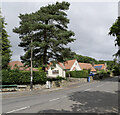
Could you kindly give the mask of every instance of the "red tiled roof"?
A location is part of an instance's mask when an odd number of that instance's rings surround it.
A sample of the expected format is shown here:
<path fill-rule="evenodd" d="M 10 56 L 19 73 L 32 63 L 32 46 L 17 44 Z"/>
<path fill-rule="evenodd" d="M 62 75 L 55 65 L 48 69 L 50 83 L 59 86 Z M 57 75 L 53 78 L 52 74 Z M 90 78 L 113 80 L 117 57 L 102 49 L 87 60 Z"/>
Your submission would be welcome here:
<path fill-rule="evenodd" d="M 89 70 L 87 69 L 91 69 L 91 71 L 96 71 L 90 63 L 79 63 L 81 69 L 83 70 L 84 69 Z"/>
<path fill-rule="evenodd" d="M 65 69 L 65 65 L 64 67 L 63 63 L 59 63 L 61 62 L 58 63 L 61 68 L 64 69 Z"/>
<path fill-rule="evenodd" d="M 63 69 L 71 69 L 71 68 L 75 62 L 77 60 L 69 60 L 65 62 L 64 63 L 58 62 L 59 66 Z M 46 69 L 46 72 L 52 64 L 51 62 Z"/>
<path fill-rule="evenodd" d="M 91 71 L 95 72 L 97 70 L 93 67 L 92 66 Z"/>
<path fill-rule="evenodd" d="M 31 68 L 26 66 L 25 68 L 24 65 L 22 62 L 18 61 L 12 61 L 11 63 L 10 61 L 8 65 L 12 68 L 10 69 L 16 69 L 18 66 L 19 70 L 21 70 L 30 71 L 31 69 Z M 33 71 L 39 71 L 37 69 L 33 68 Z M 17 67 L 16 68 L 16 66 L 17 66 Z"/>
<path fill-rule="evenodd" d="M 8 65 L 12 68 L 10 69 L 15 69 L 16 67 L 15 66 L 21 67 L 20 68 L 24 66 L 24 64 L 19 61 L 12 61 L 11 63 L 10 61 Z"/>
<path fill-rule="evenodd" d="M 71 68 L 75 62 L 77 60 L 69 60 L 65 62 L 64 63 L 65 69 L 71 69 Z"/>

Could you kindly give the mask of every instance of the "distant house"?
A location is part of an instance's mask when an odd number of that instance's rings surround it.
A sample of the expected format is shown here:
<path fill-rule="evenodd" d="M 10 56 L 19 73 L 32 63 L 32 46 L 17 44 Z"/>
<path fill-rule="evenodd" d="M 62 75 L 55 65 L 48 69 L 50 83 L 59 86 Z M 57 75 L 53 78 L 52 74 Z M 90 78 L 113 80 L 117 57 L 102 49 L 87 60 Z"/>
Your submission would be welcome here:
<path fill-rule="evenodd" d="M 11 69 L 14 70 L 12 69 L 17 69 L 26 71 L 30 71 L 31 69 L 31 67 L 30 67 L 25 66 L 24 68 L 24 64 L 22 62 L 18 61 L 11 61 L 13 62 L 9 62 L 9 64 L 8 64 Z M 37 69 L 34 68 L 31 70 L 35 71 L 39 71 Z"/>
<path fill-rule="evenodd" d="M 81 69 L 77 60 L 69 60 L 63 63 L 63 64 L 65 68 L 66 71 L 70 71 L 81 70 Z"/>
<path fill-rule="evenodd" d="M 89 70 L 89 68 L 91 72 L 96 73 L 96 69 L 91 65 L 93 64 L 87 63 L 79 63 L 81 69 L 84 70 L 84 69 Z"/>
<path fill-rule="evenodd" d="M 105 64 L 95 64 L 94 67 L 95 69 L 100 71 L 101 70 L 106 70 L 107 68 L 106 62 Z"/>
<path fill-rule="evenodd" d="M 58 76 L 65 77 L 66 70 L 67 71 L 72 71 L 77 70 L 81 70 L 81 69 L 77 60 L 69 60 L 63 63 L 60 63 L 60 62 L 55 65 L 55 67 L 51 67 L 52 63 L 50 63 L 46 69 L 47 73 L 48 78 L 49 77 L 53 77 L 54 78 Z"/>

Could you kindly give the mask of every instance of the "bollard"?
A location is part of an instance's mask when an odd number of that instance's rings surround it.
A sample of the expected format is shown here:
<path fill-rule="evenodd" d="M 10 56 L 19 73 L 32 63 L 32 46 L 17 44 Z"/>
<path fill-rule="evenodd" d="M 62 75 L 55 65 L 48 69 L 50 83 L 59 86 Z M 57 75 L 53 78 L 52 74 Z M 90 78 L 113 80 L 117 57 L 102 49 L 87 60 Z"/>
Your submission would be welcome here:
<path fill-rule="evenodd" d="M 51 87 L 50 81 L 46 81 L 46 88 L 50 89 Z"/>

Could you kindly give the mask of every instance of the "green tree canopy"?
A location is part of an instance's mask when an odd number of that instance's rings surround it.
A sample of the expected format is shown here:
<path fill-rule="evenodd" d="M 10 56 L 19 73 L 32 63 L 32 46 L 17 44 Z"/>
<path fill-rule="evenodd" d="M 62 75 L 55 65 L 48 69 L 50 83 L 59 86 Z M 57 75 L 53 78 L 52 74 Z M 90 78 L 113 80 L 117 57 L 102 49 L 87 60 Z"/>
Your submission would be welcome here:
<path fill-rule="evenodd" d="M 112 36 L 116 37 L 115 42 L 115 46 L 118 46 L 118 50 L 116 54 L 114 55 L 120 57 L 120 17 L 118 17 L 118 19 L 114 22 L 116 23 L 113 23 L 112 27 L 110 29 L 109 35 L 114 35 Z"/>
<path fill-rule="evenodd" d="M 1 14 L 1 11 L 0 14 L 0 31 L 1 35 L 0 33 L 0 39 L 2 42 L 1 41 L 2 46 L 1 44 L 2 48 L 1 47 L 2 50 L 0 52 L 1 52 L 2 60 L 2 68 L 5 69 L 8 67 L 8 64 L 10 60 L 12 54 L 11 53 L 10 46 L 11 48 L 10 42 L 8 38 L 9 37 L 7 31 L 5 29 L 5 25 L 7 25 L 4 20 L 4 19 Z"/>
<path fill-rule="evenodd" d="M 71 51 L 70 48 L 68 48 L 65 46 L 69 43 L 74 41 L 75 39 L 71 37 L 75 35 L 74 34 L 71 30 L 68 30 L 69 19 L 67 17 L 66 10 L 68 10 L 70 5 L 68 2 L 61 2 L 63 3 L 56 2 L 56 4 L 52 4 L 44 7 L 41 7 L 37 12 L 29 14 L 20 14 L 19 19 L 20 17 L 20 25 L 18 28 L 14 28 L 13 31 L 18 34 L 19 34 L 19 38 L 21 39 L 19 46 L 24 48 L 25 53 L 24 56 L 21 56 L 22 61 L 27 64 L 29 64 L 30 60 L 30 48 L 32 45 L 33 49 L 33 60 L 34 64 L 41 65 L 45 65 L 51 60 L 61 61 L 70 56 L 71 55 Z M 31 38 L 33 42 L 31 43 Z"/>

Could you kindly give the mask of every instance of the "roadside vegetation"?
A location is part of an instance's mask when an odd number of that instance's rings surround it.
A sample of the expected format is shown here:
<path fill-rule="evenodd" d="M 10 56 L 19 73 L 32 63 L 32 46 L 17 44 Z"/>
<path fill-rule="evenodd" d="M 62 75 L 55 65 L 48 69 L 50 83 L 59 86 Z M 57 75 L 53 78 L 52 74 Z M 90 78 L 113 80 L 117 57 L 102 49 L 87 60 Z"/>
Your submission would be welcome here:
<path fill-rule="evenodd" d="M 50 5 L 43 7 L 42 7 L 37 11 L 33 13 L 27 14 L 20 14 L 19 16 L 20 22 L 20 26 L 13 29 L 14 32 L 18 34 L 21 41 L 19 45 L 21 47 L 24 49 L 25 53 L 21 58 L 22 62 L 23 62 L 27 65 L 30 66 L 31 57 L 31 48 L 32 46 L 33 63 L 33 67 L 37 68 L 39 70 L 33 72 L 33 84 L 45 84 L 47 80 L 52 81 L 60 81 L 64 79 L 65 81 L 65 79 L 60 76 L 56 78 L 47 78 L 45 71 L 45 68 L 50 61 L 50 60 L 58 62 L 63 62 L 67 60 L 70 60 L 75 59 L 82 63 L 91 63 L 92 65 L 97 64 L 102 64 L 106 63 L 107 65 L 107 71 L 97 71 L 97 72 L 93 78 L 94 79 L 101 79 L 105 77 L 108 77 L 113 74 L 115 76 L 120 75 L 120 59 L 120 46 L 120 34 L 119 36 L 120 28 L 120 16 L 115 22 L 110 29 L 109 35 L 114 35 L 112 36 L 116 37 L 115 42 L 115 46 L 119 47 L 118 48 L 118 50 L 115 55 L 114 53 L 115 59 L 113 60 L 107 61 L 101 60 L 97 60 L 93 58 L 87 56 L 83 56 L 74 52 L 72 52 L 70 48 L 66 47 L 69 43 L 74 42 L 75 39 L 74 36 L 75 35 L 73 31 L 68 29 L 69 19 L 67 18 L 67 14 L 66 12 L 69 8 L 70 4 L 68 2 L 64 2 L 60 3 L 58 2 L 55 4 Z M 9 36 L 6 30 L 6 24 L 4 16 L 3 18 L 0 11 L 1 32 L 0 33 L 1 34 L 0 38 L 1 42 L 0 43 L 2 47 L 1 46 L 0 51 L 2 58 L 2 65 L 0 65 L 2 70 L 0 72 L 2 74 L 2 78 L 0 78 L 2 84 L 29 84 L 30 82 L 30 71 L 20 71 L 19 69 L 11 70 L 8 66 L 8 64 L 11 60 L 12 52 L 10 49 L 11 45 L 10 44 Z M 79 78 L 86 78 L 90 75 L 90 70 L 83 70 L 79 71 L 72 71 L 66 72 L 66 77 Z"/>
<path fill-rule="evenodd" d="M 12 54 L 12 52 L 10 48 L 11 47 L 10 42 L 10 40 L 8 38 L 9 36 L 5 28 L 6 28 L 7 23 L 5 22 L 5 18 L 2 17 L 1 12 L 0 10 L 0 63 L 1 61 L 0 66 L 2 69 L 7 69 L 8 65 L 8 64 L 10 61 Z"/>
<path fill-rule="evenodd" d="M 93 80 L 97 80 L 105 78 L 110 77 L 112 73 L 112 71 L 108 70 L 109 71 L 102 70 L 101 71 L 97 71 L 97 73 L 93 76 Z"/>
<path fill-rule="evenodd" d="M 2 82 L 3 86 L 5 84 L 6 85 L 13 84 L 22 85 L 26 85 L 24 84 L 29 85 L 30 83 L 30 71 L 20 71 L 16 69 L 17 70 L 2 70 Z M 45 84 L 47 79 L 46 77 L 46 73 L 42 71 L 34 71 L 33 74 L 33 84 Z"/>
<path fill-rule="evenodd" d="M 110 30 L 109 35 L 111 35 L 115 37 L 115 46 L 118 47 L 118 51 L 113 55 L 117 58 L 118 58 L 117 64 L 114 68 L 113 73 L 116 75 L 120 75 L 120 17 L 118 17 L 111 27 Z"/>
<path fill-rule="evenodd" d="M 23 48 L 25 53 L 21 58 L 22 62 L 27 65 L 30 66 L 31 58 L 31 54 L 33 58 L 32 60 L 33 62 L 33 67 L 44 67 L 42 68 L 45 72 L 45 67 L 46 67 L 50 60 L 59 62 L 62 61 L 71 56 L 71 51 L 70 47 L 66 47 L 68 44 L 74 42 L 75 39 L 74 36 L 75 35 L 73 31 L 68 29 L 69 20 L 67 16 L 67 12 L 65 12 L 69 9 L 70 3 L 66 2 L 62 2 L 62 3 L 57 2 L 54 4 L 50 4 L 46 6 L 41 7 L 38 11 L 30 13 L 31 14 L 20 14 L 19 16 L 20 22 L 20 26 L 13 29 L 13 33 L 14 32 L 18 34 L 20 39 L 20 43 L 19 46 Z M 32 48 L 32 55 L 31 52 L 31 46 Z"/>
<path fill-rule="evenodd" d="M 79 78 L 87 78 L 89 75 L 88 70 L 82 70 L 78 71 L 70 71 L 66 72 L 66 77 Z"/>

